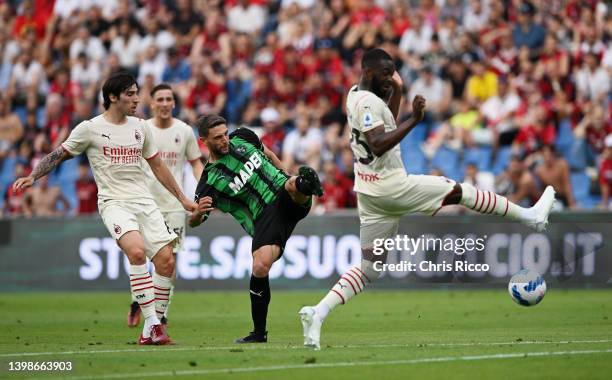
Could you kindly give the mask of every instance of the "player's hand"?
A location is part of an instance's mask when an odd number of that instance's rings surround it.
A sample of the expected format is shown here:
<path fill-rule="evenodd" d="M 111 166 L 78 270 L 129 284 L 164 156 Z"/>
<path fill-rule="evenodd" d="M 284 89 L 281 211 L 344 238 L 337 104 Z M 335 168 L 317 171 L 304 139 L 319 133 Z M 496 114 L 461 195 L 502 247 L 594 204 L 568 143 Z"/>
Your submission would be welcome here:
<path fill-rule="evenodd" d="M 25 177 L 23 177 L 16 180 L 13 185 L 13 190 L 16 191 L 21 189 L 25 189 L 32 186 L 34 182 L 35 181 L 33 177 L 29 176 Z"/>
<path fill-rule="evenodd" d="M 184 199 L 181 203 L 185 210 L 191 212 L 195 211 L 198 207 L 196 203 L 187 199 Z"/>
<path fill-rule="evenodd" d="M 395 90 L 401 90 L 403 86 L 403 81 L 398 71 L 395 71 L 392 77 L 393 85 Z"/>
<path fill-rule="evenodd" d="M 413 113 L 412 117 L 418 122 L 422 121 L 425 115 L 426 102 L 425 98 L 420 95 L 416 95 L 413 101 L 412 106 Z"/>
<path fill-rule="evenodd" d="M 200 199 L 199 200 L 197 207 L 197 212 L 202 215 L 213 210 L 214 208 L 212 207 L 213 201 L 211 197 L 207 196 Z"/>

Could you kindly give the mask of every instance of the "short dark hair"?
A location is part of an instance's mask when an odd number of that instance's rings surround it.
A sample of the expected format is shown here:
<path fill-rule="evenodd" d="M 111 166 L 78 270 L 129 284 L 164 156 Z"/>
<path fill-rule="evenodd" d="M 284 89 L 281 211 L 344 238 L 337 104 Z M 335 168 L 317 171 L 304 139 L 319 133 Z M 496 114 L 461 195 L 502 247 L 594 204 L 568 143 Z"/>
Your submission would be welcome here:
<path fill-rule="evenodd" d="M 385 61 L 393 61 L 392 57 L 384 50 L 379 48 L 375 48 L 366 52 L 363 56 L 361 62 L 361 69 L 368 69 L 375 68 L 380 66 L 380 62 Z"/>
<path fill-rule="evenodd" d="M 172 91 L 172 89 L 170 85 L 166 83 L 162 83 L 153 87 L 151 91 L 150 90 L 150 95 L 152 98 L 154 97 L 156 92 L 163 90 L 168 90 Z M 174 92 L 173 95 L 174 97 Z"/>
<path fill-rule="evenodd" d="M 110 95 L 115 95 L 113 96 L 119 97 L 121 93 L 125 91 L 135 84 L 138 88 L 137 82 L 134 76 L 125 70 L 121 70 L 114 73 L 106 80 L 102 88 L 103 101 L 104 101 L 103 105 L 105 109 L 109 108 L 111 104 Z"/>
<path fill-rule="evenodd" d="M 196 122 L 196 126 L 198 130 L 200 137 L 204 137 L 208 135 L 208 131 L 213 128 L 219 125 L 223 124 L 227 124 L 226 120 L 222 117 L 218 115 L 212 114 L 207 114 L 199 117 Z"/>

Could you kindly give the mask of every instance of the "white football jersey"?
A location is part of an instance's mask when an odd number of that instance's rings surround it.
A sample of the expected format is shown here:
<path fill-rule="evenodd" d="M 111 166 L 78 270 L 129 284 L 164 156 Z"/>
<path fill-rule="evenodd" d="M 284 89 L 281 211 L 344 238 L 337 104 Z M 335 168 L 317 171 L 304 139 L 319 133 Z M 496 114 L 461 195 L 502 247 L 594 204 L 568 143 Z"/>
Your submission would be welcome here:
<path fill-rule="evenodd" d="M 400 183 L 400 179 L 406 176 L 406 172 L 401 157 L 399 144 L 394 147 L 379 157 L 375 156 L 371 151 L 367 143 L 364 133 L 379 126 L 384 126 L 386 132 L 397 128 L 394 116 L 386 103 L 372 92 L 359 90 L 357 84 L 349 90 L 346 102 L 349 128 L 351 128 L 351 147 L 354 157 L 356 175 L 354 189 L 357 192 L 373 196 L 382 196 L 387 195 L 394 191 L 394 187 Z"/>
<path fill-rule="evenodd" d="M 183 174 L 186 161 L 191 161 L 199 159 L 201 155 L 196 139 L 195 135 L 191 127 L 185 123 L 177 119 L 173 119 L 172 125 L 167 128 L 160 128 L 154 125 L 154 119 L 148 119 L 147 123 L 156 143 L 160 156 L 172 174 L 174 178 L 179 185 L 183 183 Z M 143 162 L 143 166 L 147 174 L 147 184 L 157 204 L 162 212 L 178 211 L 182 211 L 183 207 L 177 199 L 159 182 L 146 162 Z"/>
<path fill-rule="evenodd" d="M 98 189 L 98 204 L 107 200 L 128 200 L 134 203 L 151 203 L 153 198 L 146 184 L 145 175 L 141 163 L 142 158 L 149 159 L 158 154 L 151 132 L 145 121 L 138 118 L 129 116 L 124 124 L 119 125 L 108 122 L 102 114 L 76 126 L 62 146 L 68 153 L 75 156 L 85 152 L 89 160 Z"/>

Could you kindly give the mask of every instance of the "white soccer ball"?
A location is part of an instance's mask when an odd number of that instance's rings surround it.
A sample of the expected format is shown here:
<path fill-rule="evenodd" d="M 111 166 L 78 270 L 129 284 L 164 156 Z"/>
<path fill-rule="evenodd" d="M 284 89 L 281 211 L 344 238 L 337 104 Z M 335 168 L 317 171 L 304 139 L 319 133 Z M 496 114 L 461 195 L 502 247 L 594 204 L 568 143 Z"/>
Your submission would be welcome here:
<path fill-rule="evenodd" d="M 530 306 L 537 305 L 544 298 L 547 288 L 544 278 L 535 271 L 527 269 L 523 269 L 512 276 L 508 285 L 508 290 L 513 300 L 520 305 L 525 306 Z"/>

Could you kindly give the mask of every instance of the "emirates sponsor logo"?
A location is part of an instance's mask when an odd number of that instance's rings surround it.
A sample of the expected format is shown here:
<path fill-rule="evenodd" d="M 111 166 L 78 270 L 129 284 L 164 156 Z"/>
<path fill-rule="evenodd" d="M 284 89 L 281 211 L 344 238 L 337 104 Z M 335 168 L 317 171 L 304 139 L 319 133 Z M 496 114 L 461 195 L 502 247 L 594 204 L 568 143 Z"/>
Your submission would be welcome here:
<path fill-rule="evenodd" d="M 114 147 L 102 146 L 103 156 L 110 158 L 112 164 L 135 164 L 139 163 L 142 155 L 142 149 L 134 147 Z"/>
<path fill-rule="evenodd" d="M 380 180 L 380 177 L 379 179 L 378 174 L 368 174 L 357 172 L 359 173 L 357 173 L 360 179 L 366 182 L 375 182 Z"/>

